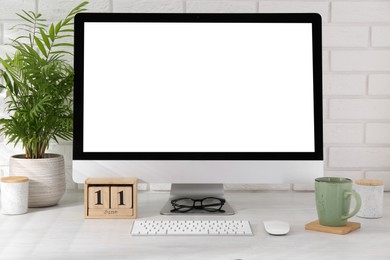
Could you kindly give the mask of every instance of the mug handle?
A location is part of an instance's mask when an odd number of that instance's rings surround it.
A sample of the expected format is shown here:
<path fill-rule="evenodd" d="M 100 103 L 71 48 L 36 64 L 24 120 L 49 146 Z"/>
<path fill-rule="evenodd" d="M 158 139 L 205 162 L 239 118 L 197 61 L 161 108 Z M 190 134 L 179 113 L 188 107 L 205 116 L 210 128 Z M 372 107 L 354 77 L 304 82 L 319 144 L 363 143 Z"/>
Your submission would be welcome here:
<path fill-rule="evenodd" d="M 349 214 L 341 216 L 342 220 L 345 220 L 352 217 L 360 210 L 361 204 L 361 198 L 359 194 L 357 192 L 353 191 L 346 191 L 344 194 L 344 198 L 347 198 L 349 196 L 354 196 L 355 200 L 356 200 L 356 204 L 355 209 Z"/>

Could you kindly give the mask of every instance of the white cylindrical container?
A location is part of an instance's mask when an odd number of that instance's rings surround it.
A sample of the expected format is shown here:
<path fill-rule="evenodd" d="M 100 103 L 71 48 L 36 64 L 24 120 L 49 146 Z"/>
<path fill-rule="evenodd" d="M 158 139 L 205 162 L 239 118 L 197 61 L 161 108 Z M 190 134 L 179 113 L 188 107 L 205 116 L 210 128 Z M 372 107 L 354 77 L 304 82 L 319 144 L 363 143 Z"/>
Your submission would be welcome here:
<path fill-rule="evenodd" d="M 358 217 L 367 218 L 381 218 L 383 215 L 383 201 L 384 185 L 383 181 L 379 180 L 360 179 L 355 181 L 355 191 L 360 194 L 362 202 L 361 207 L 357 215 Z"/>
<path fill-rule="evenodd" d="M 23 176 L 11 176 L 7 177 L 0 178 L 1 188 L 1 210 L 2 214 L 22 214 L 26 213 L 28 209 L 28 205 L 29 179 Z"/>

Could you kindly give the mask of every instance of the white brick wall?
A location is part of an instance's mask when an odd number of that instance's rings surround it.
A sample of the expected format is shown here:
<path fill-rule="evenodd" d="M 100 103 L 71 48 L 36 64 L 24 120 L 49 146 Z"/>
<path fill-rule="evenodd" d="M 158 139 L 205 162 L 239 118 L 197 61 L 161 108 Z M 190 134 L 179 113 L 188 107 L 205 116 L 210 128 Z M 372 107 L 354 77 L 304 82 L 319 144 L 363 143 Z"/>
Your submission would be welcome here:
<path fill-rule="evenodd" d="M 324 144 L 359 144 L 363 142 L 364 138 L 364 128 L 363 124 L 359 123 L 324 123 Z"/>
<path fill-rule="evenodd" d="M 373 26 L 372 29 L 372 45 L 375 47 L 390 47 L 390 26 Z"/>
<path fill-rule="evenodd" d="M 83 1 L 77 0 L 39 0 L 37 8 L 40 13 L 44 14 L 46 19 L 55 21 L 64 17 L 69 13 L 69 11 Z M 111 0 L 93 0 L 89 1 L 88 10 L 90 12 L 112 12 L 111 4 Z"/>
<path fill-rule="evenodd" d="M 371 99 L 366 98 L 362 99 L 334 99 L 330 100 L 330 106 L 329 115 L 330 119 L 336 119 L 349 120 L 353 119 L 368 120 L 370 119 L 375 120 L 379 120 L 383 119 L 386 120 L 390 120 L 390 99 Z"/>
<path fill-rule="evenodd" d="M 336 50 L 331 52 L 331 71 L 344 71 L 346 72 L 355 71 L 363 72 L 368 71 L 385 71 L 390 72 L 390 50 Z"/>
<path fill-rule="evenodd" d="M 322 57 L 323 61 L 323 72 L 329 72 L 330 70 L 330 51 L 324 50 L 323 53 Z"/>
<path fill-rule="evenodd" d="M 1 33 L 0 34 L 0 44 L 3 44 L 4 40 L 3 41 L 4 35 Z M 3 32 L 4 28 L 3 30 L 3 26 L 4 25 L 0 24 L 0 32 L 2 32 Z"/>
<path fill-rule="evenodd" d="M 385 0 L 236 0 L 90 0 L 89 9 L 96 12 L 262 12 L 319 12 L 324 20 L 323 34 L 324 108 L 325 176 L 344 176 L 354 179 L 366 177 L 383 179 L 386 184 L 386 189 L 390 191 L 390 1 Z M 29 10 L 39 10 L 50 20 L 58 20 L 74 6 L 81 1 L 67 0 L 0 0 L 0 56 L 11 50 L 4 45 L 8 38 L 16 35 L 7 29 L 19 21 L 14 14 L 22 9 Z M 66 160 L 67 186 L 70 190 L 81 186 L 71 182 L 71 143 L 66 142 L 59 145 L 53 144 L 50 151 L 64 153 Z M 293 186 L 289 185 L 266 186 L 262 185 L 227 185 L 228 190 L 245 189 L 251 190 L 284 189 L 305 190 L 312 189 L 312 185 L 297 184 Z M 6 140 L 0 137 L 0 170 L 6 174 L 9 155 L 21 151 L 19 147 L 15 148 L 11 145 L 5 145 Z M 164 190 L 170 187 L 166 184 L 153 184 L 149 186 L 142 182 L 142 189 Z"/>
<path fill-rule="evenodd" d="M 369 34 L 369 26 L 346 26 L 328 25 L 324 25 L 323 28 L 323 47 L 367 47 L 370 41 Z"/>
<path fill-rule="evenodd" d="M 367 0 L 367 1 L 332 1 L 331 22 L 338 23 L 380 23 L 378 22 L 389 23 L 390 21 L 390 2 L 384 1 Z"/>
<path fill-rule="evenodd" d="M 15 16 L 15 12 L 19 12 L 22 9 L 35 11 L 36 9 L 36 1 L 28 0 L 19 0 L 15 1 L 11 0 L 0 0 L 0 19 L 3 20 L 7 20 L 5 19 L 12 20 L 17 20 L 18 17 Z"/>
<path fill-rule="evenodd" d="M 381 96 L 390 95 L 390 74 L 371 74 L 369 77 L 368 87 L 368 91 L 369 95 L 376 95 Z"/>
<path fill-rule="evenodd" d="M 340 168 L 356 169 L 366 167 L 371 169 L 372 168 L 378 169 L 385 168 L 390 168 L 390 147 L 329 147 L 329 167 Z"/>
<path fill-rule="evenodd" d="M 390 144 L 390 123 L 368 123 L 366 126 L 366 142 L 370 144 Z"/>
<path fill-rule="evenodd" d="M 133 1 L 125 0 L 113 0 L 113 12 L 134 12 L 157 13 L 161 12 L 172 13 L 180 13 L 184 11 L 184 2 L 180 0 L 131 0 Z"/>
<path fill-rule="evenodd" d="M 186 6 L 186 11 L 190 13 L 205 13 L 209 12 L 218 13 L 256 13 L 258 9 L 256 1 L 208 1 L 188 0 Z"/>
<path fill-rule="evenodd" d="M 367 87 L 367 76 L 362 74 L 349 74 L 345 75 L 335 74 L 326 74 L 323 78 L 323 96 L 348 95 L 359 95 L 357 96 L 365 95 Z"/>

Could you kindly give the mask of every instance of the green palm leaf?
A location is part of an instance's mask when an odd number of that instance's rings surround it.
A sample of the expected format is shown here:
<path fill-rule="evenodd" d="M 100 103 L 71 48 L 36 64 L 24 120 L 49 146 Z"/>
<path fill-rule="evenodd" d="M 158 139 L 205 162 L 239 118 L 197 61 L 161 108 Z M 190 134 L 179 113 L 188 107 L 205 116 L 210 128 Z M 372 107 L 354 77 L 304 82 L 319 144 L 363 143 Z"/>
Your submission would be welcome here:
<path fill-rule="evenodd" d="M 0 57 L 0 63 L 3 68 L 0 72 L 0 79 L 3 79 L 3 84 L 0 84 L 0 91 L 6 91 L 6 101 L 5 112 L 9 115 L 5 118 L 0 118 L 0 134 L 4 134 L 8 142 L 16 144 L 21 143 L 25 149 L 27 158 L 42 158 L 52 138 L 55 142 L 60 138 L 71 141 L 73 134 L 73 113 L 72 109 L 73 103 L 72 97 L 73 87 L 74 69 L 67 61 L 67 56 L 74 54 L 68 49 L 74 45 L 62 40 L 73 36 L 73 19 L 76 14 L 85 10 L 87 2 L 83 2 L 70 11 L 67 16 L 56 24 L 47 25 L 41 14 L 29 11 L 22 11 L 18 16 L 25 22 L 13 28 L 24 33 L 9 44 L 15 49 L 15 54 Z"/>

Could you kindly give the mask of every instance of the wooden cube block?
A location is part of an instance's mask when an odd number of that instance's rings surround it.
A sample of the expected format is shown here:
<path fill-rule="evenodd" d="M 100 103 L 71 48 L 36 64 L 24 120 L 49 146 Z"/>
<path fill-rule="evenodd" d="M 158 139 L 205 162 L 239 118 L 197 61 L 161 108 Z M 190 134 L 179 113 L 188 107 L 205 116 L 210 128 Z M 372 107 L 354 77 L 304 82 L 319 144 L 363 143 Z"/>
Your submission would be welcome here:
<path fill-rule="evenodd" d="M 133 204 L 132 199 L 133 199 L 132 192 L 132 186 L 111 186 L 111 208 L 114 209 L 129 209 L 133 208 Z"/>
<path fill-rule="evenodd" d="M 110 207 L 110 187 L 108 186 L 89 186 L 88 189 L 88 208 L 93 209 L 109 209 Z"/>

